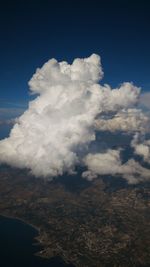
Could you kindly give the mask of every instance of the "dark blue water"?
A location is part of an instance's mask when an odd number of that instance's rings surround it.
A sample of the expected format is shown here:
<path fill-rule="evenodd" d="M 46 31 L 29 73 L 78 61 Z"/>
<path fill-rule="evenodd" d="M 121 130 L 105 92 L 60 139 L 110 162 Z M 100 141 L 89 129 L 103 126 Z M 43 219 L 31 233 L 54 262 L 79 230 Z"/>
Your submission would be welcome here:
<path fill-rule="evenodd" d="M 68 265 L 64 264 L 62 260 L 59 258 L 54 258 L 48 261 L 49 260 L 42 259 L 34 255 L 36 252 L 40 250 L 40 246 L 38 245 L 34 245 L 36 242 L 34 238 L 36 237 L 38 233 L 37 230 L 30 226 L 16 219 L 11 219 L 4 217 L 0 216 L 0 266 L 5 267 L 65 267 L 63 266 L 73 267 L 73 265 Z"/>

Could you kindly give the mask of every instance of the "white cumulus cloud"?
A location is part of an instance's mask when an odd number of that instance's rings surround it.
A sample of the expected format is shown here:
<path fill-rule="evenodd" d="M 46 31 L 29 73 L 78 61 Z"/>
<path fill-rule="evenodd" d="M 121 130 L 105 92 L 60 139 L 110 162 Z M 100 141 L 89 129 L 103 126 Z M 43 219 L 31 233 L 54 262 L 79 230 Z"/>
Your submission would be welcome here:
<path fill-rule="evenodd" d="M 17 120 L 10 133 L 10 136 L 0 141 L 0 162 L 5 163 L 22 168 L 27 168 L 36 176 L 53 177 L 64 174 L 64 172 L 73 173 L 76 165 L 84 163 L 91 175 L 97 176 L 97 174 L 108 174 L 127 173 L 131 175 L 135 173 L 134 169 L 136 164 L 128 163 L 128 167 L 124 167 L 124 171 L 120 171 L 122 167 L 119 150 L 113 150 L 109 149 L 105 154 L 101 155 L 101 151 L 96 155 L 92 155 L 88 149 L 88 145 L 96 139 L 96 131 L 102 131 L 107 130 L 111 132 L 119 130 L 130 132 L 145 132 L 146 126 L 148 118 L 135 106 L 138 102 L 141 89 L 128 82 L 124 83 L 118 88 L 113 89 L 108 85 L 101 86 L 99 83 L 103 76 L 100 57 L 94 53 L 90 57 L 84 59 L 76 58 L 71 65 L 64 61 L 60 62 L 54 59 L 49 60 L 43 67 L 38 69 L 29 82 L 29 86 L 32 93 L 36 95 L 35 99 L 29 102 L 28 108 Z M 106 118 L 103 114 L 111 115 L 111 119 Z M 88 176 L 88 174 L 83 173 L 83 176 Z M 81 149 L 85 152 L 80 154 Z M 131 170 L 127 172 L 127 168 Z"/>
<path fill-rule="evenodd" d="M 100 175 L 120 175 L 127 180 L 131 184 L 140 182 L 141 181 L 150 179 L 150 171 L 146 168 L 142 167 L 138 162 L 133 159 L 128 160 L 126 163 L 122 164 L 120 157 L 120 151 L 118 150 L 114 150 L 110 149 L 103 153 L 89 154 L 85 157 L 84 162 L 87 167 L 88 167 L 88 170 L 82 173 L 82 177 L 88 179 L 88 180 L 92 180 Z"/>
<path fill-rule="evenodd" d="M 150 164 L 150 141 L 149 139 L 147 140 L 144 139 L 143 136 L 142 136 L 137 133 L 134 136 L 133 141 L 132 139 L 131 145 L 134 149 L 134 153 L 140 156 L 142 156 L 144 161 Z M 142 140 L 143 139 L 145 140 Z"/>
<path fill-rule="evenodd" d="M 148 117 L 145 115 L 143 113 L 140 109 L 130 108 L 128 109 L 123 109 L 120 111 L 114 114 L 114 116 L 112 116 L 112 118 L 103 117 L 105 118 L 100 117 L 100 119 L 96 119 L 95 122 L 95 127 L 97 130 L 114 132 L 119 131 L 125 132 L 129 133 L 138 132 L 144 133 L 149 131 L 150 126 L 149 125 L 150 121 Z"/>

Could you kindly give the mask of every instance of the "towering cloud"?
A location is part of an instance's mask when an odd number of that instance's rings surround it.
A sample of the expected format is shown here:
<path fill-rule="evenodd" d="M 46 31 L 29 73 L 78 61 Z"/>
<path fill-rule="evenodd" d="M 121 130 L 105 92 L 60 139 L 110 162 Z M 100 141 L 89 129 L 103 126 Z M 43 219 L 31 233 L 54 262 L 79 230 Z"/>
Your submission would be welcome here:
<path fill-rule="evenodd" d="M 148 118 L 142 112 L 135 107 L 139 99 L 140 89 L 135 86 L 131 83 L 123 83 L 120 88 L 112 89 L 109 85 L 101 86 L 99 83 L 103 76 L 100 58 L 98 55 L 94 54 L 88 58 L 82 59 L 75 59 L 71 65 L 64 61 L 59 63 L 54 59 L 49 60 L 41 69 L 38 69 L 29 82 L 30 90 L 37 95 L 35 99 L 29 103 L 28 109 L 18 118 L 17 122 L 12 129 L 9 137 L 0 142 L 0 162 L 23 168 L 27 168 L 36 176 L 52 177 L 64 174 L 64 172 L 73 173 L 76 165 L 83 164 L 88 168 L 87 172 L 83 173 L 83 176 L 91 179 L 99 174 L 123 174 L 135 175 L 136 169 L 135 164 L 127 164 L 122 167 L 121 159 L 119 150 L 111 150 L 108 146 L 107 151 L 101 151 L 97 154 L 91 154 L 89 143 L 96 141 L 96 131 L 124 131 L 135 134 L 136 132 L 143 133 L 147 127 Z M 143 172 L 143 167 L 139 171 Z"/>

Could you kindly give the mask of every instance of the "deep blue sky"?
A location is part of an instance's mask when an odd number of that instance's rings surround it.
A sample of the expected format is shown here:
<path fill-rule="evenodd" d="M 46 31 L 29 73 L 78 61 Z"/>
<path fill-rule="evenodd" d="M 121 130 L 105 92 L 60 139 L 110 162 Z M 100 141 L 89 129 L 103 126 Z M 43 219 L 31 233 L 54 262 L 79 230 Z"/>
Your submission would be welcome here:
<path fill-rule="evenodd" d="M 144 90 L 150 90 L 150 77 L 149 73 L 150 69 L 150 12 L 149 1 L 143 0 L 134 1 L 122 0 L 119 1 L 109 0 L 100 1 L 92 0 L 69 1 L 59 0 L 1 0 L 0 5 L 0 103 L 1 107 L 17 107 L 26 105 L 29 96 L 27 83 L 37 67 L 39 67 L 50 58 L 54 57 L 60 60 L 66 60 L 70 62 L 76 57 L 85 57 L 94 52 L 101 55 L 105 75 L 104 82 L 110 83 L 113 87 L 124 81 L 133 81 L 136 85 L 142 86 Z"/>

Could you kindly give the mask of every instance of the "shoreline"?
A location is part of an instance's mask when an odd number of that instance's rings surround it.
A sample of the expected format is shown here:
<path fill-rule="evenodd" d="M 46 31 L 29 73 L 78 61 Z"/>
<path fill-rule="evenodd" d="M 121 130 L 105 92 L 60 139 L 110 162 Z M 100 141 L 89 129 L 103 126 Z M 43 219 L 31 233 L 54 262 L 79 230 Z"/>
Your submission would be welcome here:
<path fill-rule="evenodd" d="M 36 226 L 31 223 L 27 222 L 27 221 L 16 216 L 8 215 L 1 213 L 0 212 L 0 216 L 6 218 L 11 219 L 15 219 L 24 223 L 28 225 L 37 230 L 38 233 L 40 233 L 41 229 L 40 228 Z"/>
<path fill-rule="evenodd" d="M 40 246 L 44 248 L 44 246 L 42 242 L 41 243 L 40 234 L 41 229 L 38 227 L 28 222 L 27 221 L 16 216 L 13 216 L 0 213 L 0 216 L 8 219 L 17 220 L 25 224 L 30 226 L 31 227 L 35 230 L 37 231 L 37 233 L 33 239 L 34 240 L 38 243 L 33 243 L 33 246 Z M 39 252 L 43 251 L 41 250 L 43 249 L 39 250 Z"/>
<path fill-rule="evenodd" d="M 42 241 L 41 243 L 40 237 L 40 233 L 41 229 L 39 227 L 32 225 L 34 224 L 29 223 L 26 221 L 16 216 L 8 215 L 0 213 L 0 217 L 7 218 L 5 219 L 10 219 L 20 221 L 20 222 L 25 224 L 31 227 L 38 232 L 37 233 L 34 238 L 33 236 L 33 242 L 35 239 L 36 243 L 32 243 L 33 248 L 34 247 L 37 247 L 37 249 L 39 245 L 39 248 L 37 252 L 33 253 L 35 257 L 40 258 L 44 260 L 49 261 L 54 258 L 52 257 L 53 258 L 48 258 L 43 256 L 44 245 Z M 59 258 L 62 260 L 64 260 L 61 257 Z M 65 265 L 65 262 L 64 263 Z"/>

